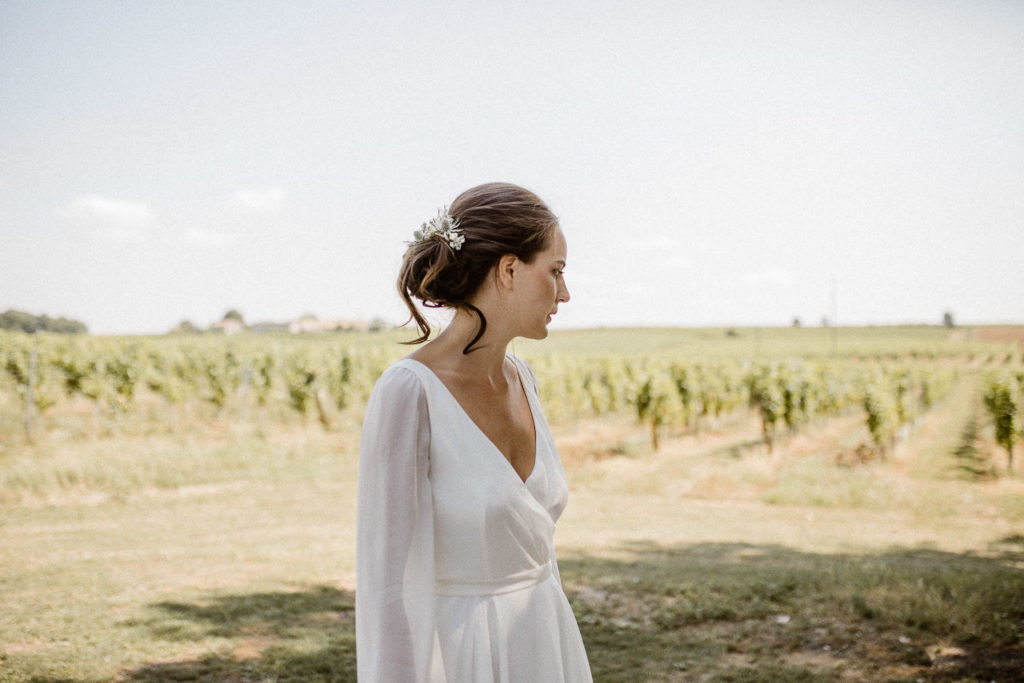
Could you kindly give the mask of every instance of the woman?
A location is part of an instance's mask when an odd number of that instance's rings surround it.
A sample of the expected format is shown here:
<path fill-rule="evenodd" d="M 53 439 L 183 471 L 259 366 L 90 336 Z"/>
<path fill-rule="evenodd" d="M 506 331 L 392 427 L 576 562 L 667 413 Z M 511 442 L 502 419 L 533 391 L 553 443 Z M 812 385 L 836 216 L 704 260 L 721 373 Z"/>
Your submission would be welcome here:
<path fill-rule="evenodd" d="M 368 682 L 533 683 L 592 681 L 580 633 L 562 588 L 554 554 L 553 531 L 567 500 L 566 479 L 539 403 L 535 377 L 526 363 L 505 351 L 514 336 L 544 339 L 550 319 L 570 296 L 563 279 L 567 246 L 555 216 L 536 195 L 515 185 L 494 183 L 472 188 L 458 197 L 447 212 L 423 225 L 406 252 L 397 285 L 422 335 L 412 343 L 426 342 L 432 330 L 412 301 L 454 309 L 452 321 L 437 337 L 385 371 L 374 388 L 364 420 L 359 467 L 357 554 L 357 662 L 360 680 Z"/>

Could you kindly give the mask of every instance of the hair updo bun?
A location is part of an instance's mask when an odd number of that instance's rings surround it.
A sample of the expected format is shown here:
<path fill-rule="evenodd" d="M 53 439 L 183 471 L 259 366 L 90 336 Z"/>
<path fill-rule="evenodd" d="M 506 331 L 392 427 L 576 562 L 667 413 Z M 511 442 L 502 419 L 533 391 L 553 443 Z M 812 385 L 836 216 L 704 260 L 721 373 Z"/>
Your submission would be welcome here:
<path fill-rule="evenodd" d="M 436 234 L 409 244 L 404 256 L 397 283 L 398 289 L 421 333 L 419 337 L 406 343 L 415 344 L 425 342 L 431 334 L 430 326 L 412 300 L 419 299 L 426 307 L 445 307 L 472 311 L 479 317 L 480 326 L 476 335 L 462 351 L 468 354 L 486 330 L 486 319 L 481 311 L 470 303 L 486 277 L 502 256 L 510 254 L 529 264 L 546 246 L 559 220 L 538 196 L 523 188 L 509 183 L 488 183 L 471 188 L 459 195 L 448 209 L 448 214 L 458 222 L 458 230 L 465 239 L 458 251 L 445 239 Z"/>

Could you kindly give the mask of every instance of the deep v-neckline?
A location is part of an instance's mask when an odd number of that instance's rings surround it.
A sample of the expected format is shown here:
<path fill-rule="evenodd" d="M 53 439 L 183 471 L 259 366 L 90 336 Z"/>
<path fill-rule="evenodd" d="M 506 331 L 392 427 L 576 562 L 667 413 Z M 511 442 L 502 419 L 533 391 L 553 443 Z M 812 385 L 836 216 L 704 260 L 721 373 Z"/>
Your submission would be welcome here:
<path fill-rule="evenodd" d="M 538 468 L 540 434 L 536 416 L 537 412 L 523 378 L 519 365 L 512 359 L 520 386 L 527 401 L 527 406 L 530 413 L 534 433 L 533 444 L 533 461 L 529 472 L 525 478 L 521 476 L 512 463 L 510 459 L 494 442 L 469 414 L 451 390 L 444 382 L 430 367 L 418 360 L 408 357 L 404 359 L 422 366 L 431 377 L 440 385 L 444 392 L 475 430 L 491 447 L 502 459 L 510 472 L 524 485 L 529 481 Z"/>

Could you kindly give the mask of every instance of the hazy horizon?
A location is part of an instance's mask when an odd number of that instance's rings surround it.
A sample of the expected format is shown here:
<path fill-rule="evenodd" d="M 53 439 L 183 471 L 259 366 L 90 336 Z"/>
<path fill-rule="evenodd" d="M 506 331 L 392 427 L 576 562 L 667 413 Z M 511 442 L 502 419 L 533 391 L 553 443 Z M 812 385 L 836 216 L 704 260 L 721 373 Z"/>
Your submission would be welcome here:
<path fill-rule="evenodd" d="M 204 328 L 236 308 L 248 322 L 289 320 L 311 312 L 320 318 L 406 320 L 394 283 L 404 245 L 417 227 L 466 188 L 495 179 L 519 183 L 539 193 L 559 216 L 568 241 L 567 281 L 573 300 L 561 308 L 552 330 L 609 327 L 785 327 L 796 317 L 807 327 L 941 323 L 947 310 L 960 325 L 1024 323 L 1024 4 L 1013 2 L 690 2 L 308 2 L 139 3 L 0 0 L 0 308 L 81 320 L 95 334 L 164 333 L 186 319 Z"/>
<path fill-rule="evenodd" d="M 798 325 L 792 320 L 781 323 L 747 324 L 710 323 L 705 325 L 670 324 L 578 325 L 549 326 L 550 332 L 632 329 L 644 330 L 665 329 L 694 330 L 746 330 L 792 328 L 824 330 L 834 329 L 841 330 L 880 328 L 930 327 L 956 329 L 975 328 L 1024 327 L 1024 322 L 961 322 L 955 318 L 950 326 L 943 321 L 862 323 L 834 325 L 827 320 L 809 321 L 800 319 Z M 265 324 L 288 324 L 310 315 L 322 321 L 344 321 L 350 323 L 378 323 L 383 326 L 377 330 L 390 331 L 408 330 L 411 338 L 418 334 L 414 323 L 380 318 L 354 319 L 317 315 L 311 312 L 291 318 L 273 319 L 251 319 L 236 309 L 227 310 L 235 310 L 242 315 L 247 334 L 252 332 L 249 328 Z M 211 327 L 225 317 L 218 316 L 205 323 L 198 323 L 194 320 L 183 320 L 167 329 L 138 332 L 98 332 L 89 327 L 87 321 L 77 320 L 87 325 L 87 334 L 94 336 L 147 336 L 179 333 L 174 328 L 184 322 L 193 323 L 196 333 L 220 333 Z M 294 334 L 362 334 L 368 331 L 357 327 L 350 327 L 312 332 L 298 332 Z M 441 329 L 447 322 L 434 311 L 422 311 L 430 317 L 434 331 Z M 260 330 L 253 333 L 261 334 L 290 333 L 286 330 Z M 55 319 L 66 316 L 51 316 Z M 35 315 L 49 315 L 42 313 Z"/>

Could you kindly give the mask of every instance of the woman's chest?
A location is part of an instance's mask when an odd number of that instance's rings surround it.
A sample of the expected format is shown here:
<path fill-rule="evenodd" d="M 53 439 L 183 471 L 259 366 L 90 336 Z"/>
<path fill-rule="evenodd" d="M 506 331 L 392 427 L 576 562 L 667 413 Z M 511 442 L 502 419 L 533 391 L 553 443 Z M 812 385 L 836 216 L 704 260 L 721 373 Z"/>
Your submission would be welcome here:
<path fill-rule="evenodd" d="M 452 397 L 461 409 L 462 416 L 452 415 L 452 422 L 456 425 L 462 419 L 467 420 L 512 467 L 521 480 L 527 480 L 534 468 L 536 459 L 537 429 L 531 407 L 524 391 L 518 385 L 514 391 L 499 393 L 491 391 L 477 391 L 456 387 L 451 391 Z"/>

